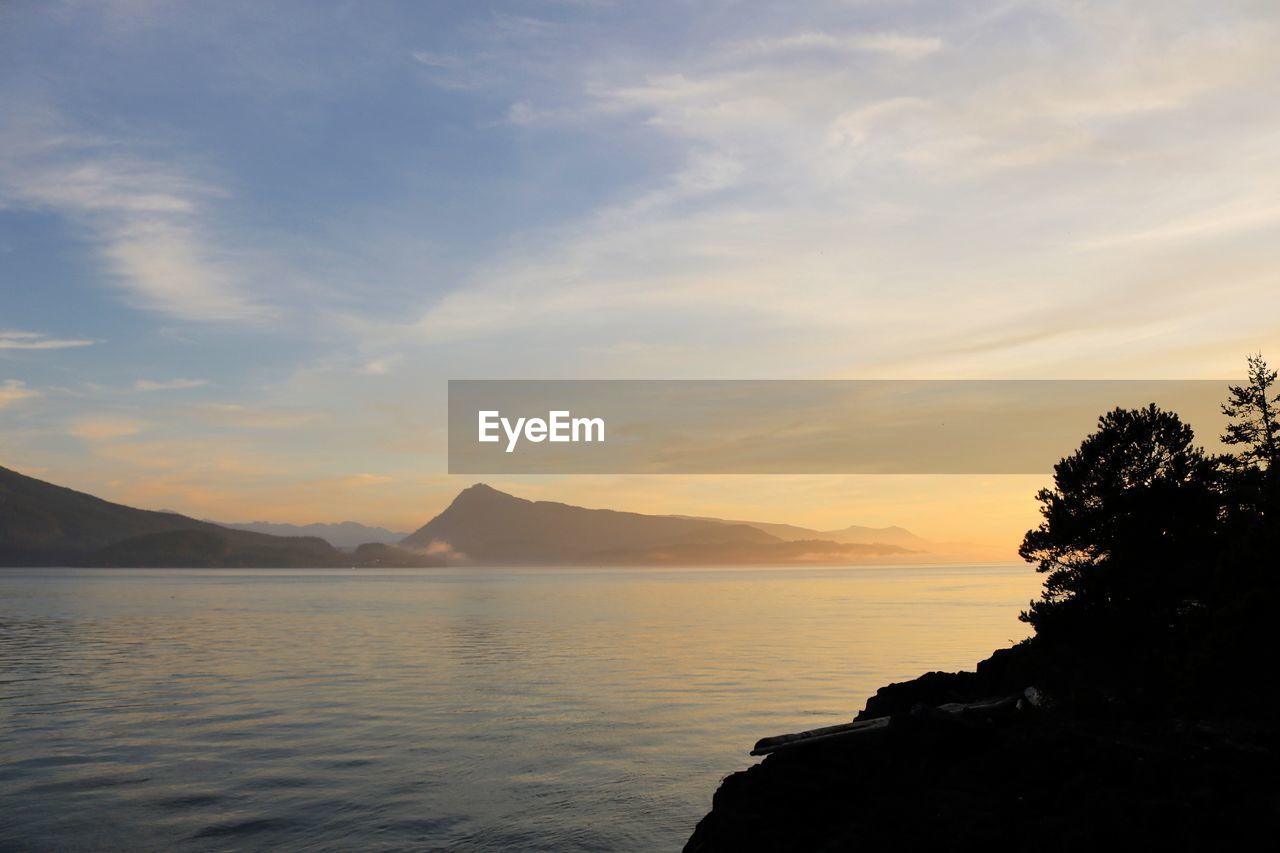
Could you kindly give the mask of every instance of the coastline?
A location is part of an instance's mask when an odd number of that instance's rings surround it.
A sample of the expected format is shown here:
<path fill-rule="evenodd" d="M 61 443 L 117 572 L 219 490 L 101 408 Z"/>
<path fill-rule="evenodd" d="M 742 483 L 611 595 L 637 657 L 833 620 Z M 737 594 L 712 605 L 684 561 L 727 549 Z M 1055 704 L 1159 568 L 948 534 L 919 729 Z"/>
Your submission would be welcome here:
<path fill-rule="evenodd" d="M 1053 654 L 1029 642 L 998 651 L 966 673 L 933 672 L 879 689 L 854 720 L 884 723 L 778 749 L 753 766 L 725 777 L 714 796 L 712 806 L 684 847 L 685 853 L 728 851 L 915 850 L 936 846 L 966 850 L 1080 850 L 1084 845 L 1181 850 L 1225 849 L 1253 838 L 1260 820 L 1280 807 L 1280 778 L 1276 761 L 1280 730 L 1266 708 L 1204 713 L 1186 709 L 1141 707 L 1097 681 L 1091 691 L 1083 680 L 1049 672 Z M 1053 693 L 1042 692 L 1034 683 L 1043 674 L 1058 685 Z"/>

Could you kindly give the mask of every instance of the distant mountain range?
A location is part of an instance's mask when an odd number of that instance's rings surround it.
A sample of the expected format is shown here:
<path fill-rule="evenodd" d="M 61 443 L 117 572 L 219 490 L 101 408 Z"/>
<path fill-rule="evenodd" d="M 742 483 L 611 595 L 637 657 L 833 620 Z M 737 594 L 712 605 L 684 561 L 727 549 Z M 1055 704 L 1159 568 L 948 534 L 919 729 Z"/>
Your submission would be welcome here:
<path fill-rule="evenodd" d="M 763 522 L 732 521 L 710 518 L 689 517 L 699 520 L 718 522 L 722 524 L 747 525 L 768 533 L 784 541 L 823 540 L 849 544 L 872 544 L 897 545 L 909 550 L 923 552 L 937 551 L 939 545 L 924 539 L 904 528 L 896 526 L 880 527 L 870 527 L 854 525 L 834 530 L 816 530 L 793 525 Z"/>
<path fill-rule="evenodd" d="M 367 543 L 396 544 L 408 535 L 403 532 L 390 531 L 384 528 L 368 526 L 350 521 L 335 523 L 314 523 L 302 525 L 257 521 L 239 523 L 217 522 L 221 527 L 287 537 L 320 537 L 339 549 L 350 550 Z"/>
<path fill-rule="evenodd" d="M 388 530 L 353 523 L 297 525 L 258 522 L 225 526 L 171 512 L 136 509 L 28 477 L 0 466 L 0 566 L 213 567 L 423 567 L 449 565 L 544 565 L 653 566 L 839 564 L 862 562 L 942 561 L 962 555 L 954 548 L 936 545 L 900 527 L 853 527 L 821 531 L 791 525 L 584 508 L 556 502 L 525 500 L 478 483 L 462 491 L 445 510 L 415 532 L 402 538 Z"/>
<path fill-rule="evenodd" d="M 601 509 L 590 509 L 554 502 L 525 500 L 478 483 L 460 493 L 442 513 L 399 543 L 405 548 L 444 555 L 452 563 L 550 565 L 703 565 L 836 564 L 887 558 L 902 558 L 921 553 L 929 543 L 900 528 L 853 528 L 825 533 L 787 525 L 763 524 L 694 517 L 649 515 Z"/>
<path fill-rule="evenodd" d="M 202 567 L 287 567 L 404 566 L 441 565 L 440 559 L 379 544 L 364 546 L 353 555 L 345 554 L 320 537 L 284 537 L 228 528 L 175 513 L 136 509 L 52 484 L 0 467 L 0 565 L 15 566 Z"/>

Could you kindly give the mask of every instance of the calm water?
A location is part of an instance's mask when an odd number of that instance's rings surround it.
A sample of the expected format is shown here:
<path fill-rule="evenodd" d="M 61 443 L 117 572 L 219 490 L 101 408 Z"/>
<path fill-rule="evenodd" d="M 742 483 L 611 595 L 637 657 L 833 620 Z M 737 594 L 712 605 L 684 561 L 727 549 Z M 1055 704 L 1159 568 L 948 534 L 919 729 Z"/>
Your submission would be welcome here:
<path fill-rule="evenodd" d="M 239 849 L 678 850 L 705 810 L 721 777 L 751 764 L 747 751 L 758 737 L 848 720 L 879 685 L 928 671 L 966 667 L 1026 632 L 1015 616 L 1038 588 L 1039 577 L 1026 566 L 722 570 L 180 571 L 0 570 L 0 850 Z"/>

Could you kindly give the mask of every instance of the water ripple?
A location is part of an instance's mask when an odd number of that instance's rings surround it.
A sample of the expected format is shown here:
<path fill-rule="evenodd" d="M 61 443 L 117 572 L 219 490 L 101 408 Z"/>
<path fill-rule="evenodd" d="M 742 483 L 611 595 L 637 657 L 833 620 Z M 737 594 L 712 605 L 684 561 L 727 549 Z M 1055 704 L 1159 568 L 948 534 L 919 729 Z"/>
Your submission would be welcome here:
<path fill-rule="evenodd" d="M 878 686 L 928 670 L 965 667 L 1022 632 L 1016 616 L 1039 580 L 1023 568 L 934 568 L 807 571 L 420 571 L 416 572 L 0 570 L 0 798 L 0 850 L 305 850 L 610 851 L 679 849 L 723 776 L 750 763 L 745 750 L 760 736 L 849 719 Z"/>

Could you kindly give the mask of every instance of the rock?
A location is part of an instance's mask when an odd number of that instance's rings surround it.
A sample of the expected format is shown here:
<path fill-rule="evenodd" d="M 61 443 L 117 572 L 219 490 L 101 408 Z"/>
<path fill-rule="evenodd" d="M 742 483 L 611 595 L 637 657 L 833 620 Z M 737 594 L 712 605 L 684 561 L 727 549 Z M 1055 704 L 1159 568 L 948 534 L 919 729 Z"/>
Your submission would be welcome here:
<path fill-rule="evenodd" d="M 1078 716 L 1048 703 L 1040 688 L 1025 688 L 993 700 L 974 701 L 963 692 L 990 684 L 977 674 L 933 674 L 881 690 L 867 709 L 900 708 L 912 696 L 960 695 L 961 701 L 930 705 L 915 701 L 914 708 L 859 720 L 884 720 L 875 737 L 838 734 L 805 742 L 804 734 L 788 736 L 795 745 L 773 750 L 763 762 L 726 778 L 684 849 L 688 853 L 716 853 L 720 851 L 975 850 L 1077 851 L 1083 848 L 1197 850 L 1243 847 L 1252 834 L 1271 829 L 1280 811 L 1280 767 L 1276 760 L 1280 729 L 1272 718 L 1189 724 L 1180 718 L 1127 720 Z"/>

